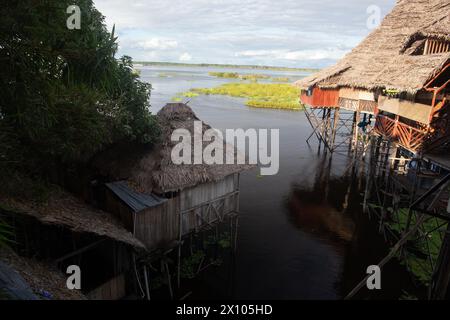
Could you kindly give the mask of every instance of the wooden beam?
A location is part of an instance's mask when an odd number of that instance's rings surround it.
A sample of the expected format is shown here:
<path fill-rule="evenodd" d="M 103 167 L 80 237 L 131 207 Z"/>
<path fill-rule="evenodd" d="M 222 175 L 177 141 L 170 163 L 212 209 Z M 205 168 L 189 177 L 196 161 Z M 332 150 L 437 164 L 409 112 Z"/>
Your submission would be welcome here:
<path fill-rule="evenodd" d="M 148 280 L 147 268 L 145 264 L 144 267 L 144 275 L 145 285 L 147 300 L 151 300 L 149 285 Z"/>
<path fill-rule="evenodd" d="M 65 260 L 82 253 L 89 250 L 98 245 L 106 240 L 107 239 L 102 239 L 100 240 L 95 242 L 91 244 L 72 252 L 61 257 L 55 260 L 54 262 L 57 264 Z"/>
<path fill-rule="evenodd" d="M 426 39 L 424 50 L 424 55 L 428 55 L 429 49 L 429 39 Z"/>

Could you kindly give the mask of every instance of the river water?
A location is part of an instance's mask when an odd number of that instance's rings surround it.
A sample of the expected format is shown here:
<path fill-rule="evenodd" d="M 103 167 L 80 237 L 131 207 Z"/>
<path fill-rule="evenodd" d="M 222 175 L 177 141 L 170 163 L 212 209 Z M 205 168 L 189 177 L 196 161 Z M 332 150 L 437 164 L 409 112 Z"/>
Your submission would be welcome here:
<path fill-rule="evenodd" d="M 200 119 L 217 129 L 238 128 L 275 128 L 280 130 L 280 169 L 277 175 L 260 177 L 257 169 L 241 174 L 241 183 L 239 233 L 236 254 L 221 266 L 207 269 L 192 284 L 190 299 L 341 299 L 365 276 L 367 267 L 378 263 L 388 251 L 382 236 L 378 234 L 375 222 L 371 221 L 362 211 L 362 192 L 364 184 L 362 176 L 352 176 L 346 155 L 334 155 L 332 159 L 318 153 L 318 143 L 314 140 L 309 146 L 305 140 L 312 131 L 303 112 L 250 108 L 245 106 L 245 100 L 221 96 L 201 96 L 193 98 L 184 98 Z M 260 70 L 220 69 L 197 67 L 141 67 L 141 79 L 152 84 L 152 112 L 156 113 L 178 93 L 194 88 L 213 87 L 233 80 L 215 78 L 208 75 L 211 71 L 266 74 L 275 77 L 290 77 L 293 81 L 305 77 L 305 73 Z M 363 290 L 359 298 L 400 298 L 402 290 L 411 286 L 409 277 L 402 266 L 394 261 L 388 264 L 382 274 L 382 291 Z"/>

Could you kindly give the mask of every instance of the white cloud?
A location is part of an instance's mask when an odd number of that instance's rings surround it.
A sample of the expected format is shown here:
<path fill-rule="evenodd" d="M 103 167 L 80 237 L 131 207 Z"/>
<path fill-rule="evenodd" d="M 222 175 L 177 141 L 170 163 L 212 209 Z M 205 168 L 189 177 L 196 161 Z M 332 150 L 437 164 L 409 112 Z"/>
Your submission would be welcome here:
<path fill-rule="evenodd" d="M 237 57 L 264 58 L 268 59 L 281 60 L 296 60 L 300 61 L 317 60 L 337 60 L 343 57 L 348 51 L 336 48 L 331 48 L 329 49 L 314 49 L 294 51 L 284 50 L 249 50 L 238 52 L 234 55 Z"/>
<path fill-rule="evenodd" d="M 179 58 L 179 61 L 186 62 L 190 61 L 192 60 L 192 56 L 188 53 L 187 52 L 183 53 Z"/>
<path fill-rule="evenodd" d="M 322 67 L 333 63 L 363 39 L 370 31 L 366 25 L 368 17 L 367 8 L 371 5 L 380 6 L 383 17 L 394 5 L 397 0 L 318 0 L 312 5 L 310 0 L 278 0 L 275 5 L 273 0 L 137 0 L 130 2 L 119 0 L 94 0 L 96 6 L 106 18 L 105 22 L 110 29 L 115 24 L 120 43 L 119 54 L 126 54 L 142 61 L 147 56 L 158 57 L 164 61 L 189 61 L 194 56 L 196 62 L 215 63 L 263 64 L 305 67 L 312 66 Z"/>
<path fill-rule="evenodd" d="M 158 50 L 163 50 L 172 49 L 178 47 L 178 42 L 175 40 L 169 39 L 155 38 L 151 38 L 146 40 L 137 42 L 136 46 L 143 49 Z"/>

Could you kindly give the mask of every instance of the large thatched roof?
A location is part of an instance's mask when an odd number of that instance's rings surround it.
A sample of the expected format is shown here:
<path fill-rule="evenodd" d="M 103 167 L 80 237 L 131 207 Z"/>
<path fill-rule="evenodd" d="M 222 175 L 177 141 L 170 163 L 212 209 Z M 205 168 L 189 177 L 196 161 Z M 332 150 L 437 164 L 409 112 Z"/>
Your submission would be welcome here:
<path fill-rule="evenodd" d="M 78 233 L 90 233 L 109 238 L 132 246 L 141 249 L 145 249 L 144 245 L 128 231 L 123 227 L 121 223 L 110 214 L 93 208 L 83 202 L 65 191 L 59 190 L 55 190 L 44 203 L 23 199 L 16 199 L 4 196 L 0 194 L 0 202 L 4 210 L 18 215 L 22 215 L 34 217 L 43 224 L 61 226 Z"/>
<path fill-rule="evenodd" d="M 150 149 L 133 145 L 117 146 L 98 156 L 93 162 L 95 167 L 103 174 L 114 180 L 127 180 L 129 185 L 137 191 L 148 194 L 153 192 L 162 193 L 180 190 L 209 182 L 218 181 L 232 174 L 248 169 L 250 165 L 228 165 L 184 164 L 178 165 L 173 163 L 171 157 L 172 149 L 179 142 L 172 142 L 171 137 L 174 130 L 179 129 L 187 129 L 191 134 L 193 146 L 194 130 L 194 121 L 200 121 L 190 107 L 181 103 L 169 103 L 157 113 L 157 119 L 162 131 L 159 143 Z M 203 122 L 202 132 L 212 128 Z M 225 142 L 222 142 L 224 154 L 227 150 Z M 203 147 L 210 143 L 204 142 Z M 232 148 L 234 155 L 236 150 Z"/>
<path fill-rule="evenodd" d="M 431 37 L 435 39 L 450 40 L 450 0 L 398 0 L 396 7 L 386 17 L 380 26 L 375 30 L 360 44 L 335 65 L 296 82 L 296 85 L 303 89 L 309 88 L 316 85 L 322 88 L 351 87 L 371 90 L 387 88 L 415 94 L 419 90 L 432 78 L 436 75 L 439 71 L 450 59 L 450 53 L 419 55 L 413 55 L 414 48 L 422 44 L 425 37 Z"/>

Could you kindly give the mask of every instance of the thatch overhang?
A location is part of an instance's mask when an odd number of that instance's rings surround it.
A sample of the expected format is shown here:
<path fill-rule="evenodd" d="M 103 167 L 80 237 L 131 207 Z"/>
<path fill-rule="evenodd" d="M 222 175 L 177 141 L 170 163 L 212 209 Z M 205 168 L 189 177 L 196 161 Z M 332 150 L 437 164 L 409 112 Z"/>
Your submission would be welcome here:
<path fill-rule="evenodd" d="M 47 225 L 61 226 L 77 233 L 89 233 L 108 238 L 131 246 L 137 249 L 146 249 L 144 244 L 137 239 L 128 231 L 122 225 L 119 221 L 110 214 L 91 207 L 65 191 L 55 190 L 45 202 L 43 203 L 22 199 L 17 199 L 0 195 L 0 201 L 3 210 L 12 214 L 29 216 L 35 218 L 41 223 Z"/>
<path fill-rule="evenodd" d="M 14 274 L 9 276 L 12 289 L 17 289 L 18 279 L 23 279 L 27 285 L 26 289 L 30 290 L 35 297 L 39 299 L 64 300 L 87 300 L 86 296 L 82 294 L 79 290 L 72 290 L 68 289 L 66 283 L 67 279 L 66 275 L 61 272 L 54 266 L 29 258 L 21 257 L 9 249 L 5 248 L 0 250 L 0 261 L 6 264 Z M 18 294 L 9 298 L 16 299 L 23 299 L 28 300 L 33 299 L 33 296 Z M 46 298 L 42 297 L 43 293 L 50 296 Z"/>
<path fill-rule="evenodd" d="M 449 41 L 450 30 L 450 0 L 399 0 L 395 8 L 385 18 L 380 26 L 375 30 L 360 44 L 335 65 L 296 82 L 297 86 L 305 90 L 315 86 L 324 89 L 347 87 L 370 90 L 394 89 L 414 95 L 450 61 L 450 52 L 423 55 L 416 54 L 413 48 L 421 45 L 424 37 Z"/>
<path fill-rule="evenodd" d="M 93 161 L 93 165 L 100 173 L 113 181 L 126 180 L 129 186 L 135 191 L 146 194 L 161 194 L 178 191 L 205 183 L 219 181 L 230 175 L 244 171 L 254 166 L 243 164 L 174 164 L 171 157 L 172 149 L 180 142 L 171 140 L 172 133 L 178 129 L 186 129 L 191 135 L 192 152 L 194 148 L 194 122 L 200 120 L 188 105 L 180 103 L 169 103 L 158 112 L 157 120 L 162 132 L 158 143 L 152 147 L 129 145 L 116 146 L 96 157 Z M 235 160 L 239 152 L 234 147 L 228 148 L 226 142 L 220 141 L 225 158 L 227 153 L 232 152 Z M 203 122 L 202 134 L 211 127 Z M 203 142 L 204 149 L 210 142 Z"/>

